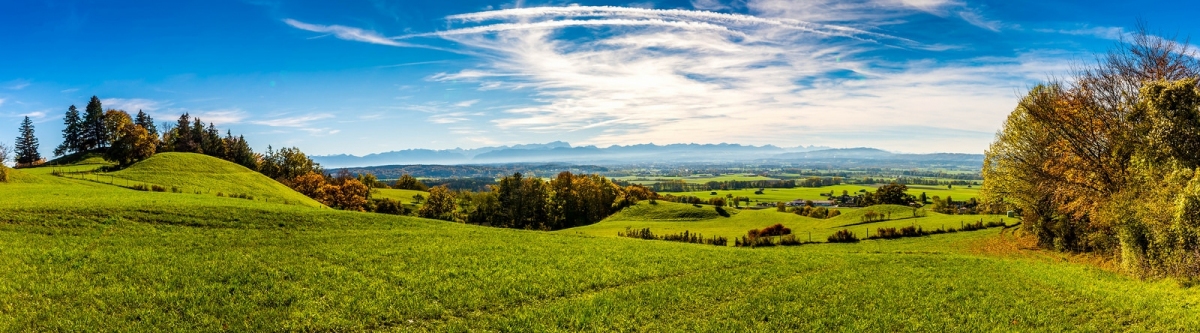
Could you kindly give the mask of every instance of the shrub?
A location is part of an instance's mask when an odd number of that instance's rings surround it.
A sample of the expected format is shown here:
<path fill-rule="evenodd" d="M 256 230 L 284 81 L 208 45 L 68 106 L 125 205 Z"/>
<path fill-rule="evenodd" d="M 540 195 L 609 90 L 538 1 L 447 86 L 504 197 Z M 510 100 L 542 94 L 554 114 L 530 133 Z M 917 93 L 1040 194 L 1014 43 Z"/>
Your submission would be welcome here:
<path fill-rule="evenodd" d="M 222 192 L 218 192 L 216 195 L 219 197 L 225 197 L 225 194 Z"/>
<path fill-rule="evenodd" d="M 143 184 L 139 184 L 137 185 L 133 185 L 131 188 L 131 189 L 141 191 L 150 191 L 151 189 L 152 188 L 148 185 Z"/>
<path fill-rule="evenodd" d="M 171 191 L 173 193 L 182 193 L 182 190 L 175 186 L 172 186 Z M 164 191 L 165 193 L 165 190 Z"/>
<path fill-rule="evenodd" d="M 157 185 L 152 185 L 151 187 L 152 191 L 157 192 L 166 192 L 167 190 L 165 187 Z M 181 192 L 177 188 L 173 187 L 172 190 L 173 193 L 177 193 Z"/>
<path fill-rule="evenodd" d="M 719 236 L 715 236 L 711 238 L 704 238 L 703 235 L 686 231 L 676 234 L 656 235 L 651 232 L 649 228 L 637 229 L 628 228 L 623 232 L 618 232 L 618 236 L 648 240 L 659 240 L 700 244 L 705 244 L 717 246 L 727 246 L 727 238 Z"/>
<path fill-rule="evenodd" d="M 384 198 L 382 199 L 373 200 L 374 204 L 373 211 L 377 213 L 396 215 L 412 215 L 412 210 L 406 207 L 400 202 L 396 200 Z"/>
<path fill-rule="evenodd" d="M 852 232 L 848 230 L 844 229 L 836 232 L 832 235 L 827 238 L 828 242 L 833 243 L 853 243 L 859 241 L 858 237 Z"/>

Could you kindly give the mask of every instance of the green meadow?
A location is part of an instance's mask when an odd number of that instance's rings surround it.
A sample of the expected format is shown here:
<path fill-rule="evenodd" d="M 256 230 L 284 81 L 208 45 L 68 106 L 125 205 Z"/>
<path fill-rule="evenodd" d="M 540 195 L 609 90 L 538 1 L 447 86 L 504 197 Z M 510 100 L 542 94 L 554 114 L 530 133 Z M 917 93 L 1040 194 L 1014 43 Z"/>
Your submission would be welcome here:
<path fill-rule="evenodd" d="M 753 202 L 785 202 L 799 199 L 808 200 L 826 200 L 829 193 L 840 195 L 845 191 L 852 196 L 861 191 L 875 191 L 878 186 L 860 185 L 835 185 L 822 187 L 770 188 L 764 189 L 763 194 L 754 194 L 758 189 L 725 190 L 709 191 L 677 192 L 665 192 L 661 194 L 696 196 L 703 199 L 715 196 L 724 197 L 731 194 L 736 197 L 748 197 Z M 956 202 L 978 197 L 979 187 L 954 186 L 950 188 L 943 186 L 908 185 L 908 194 L 915 196 L 925 193 L 928 198 L 936 196 L 943 198 L 950 195 Z M 714 196 L 712 192 L 718 193 Z"/>
<path fill-rule="evenodd" d="M 842 217 L 822 221 L 769 210 L 728 210 L 724 216 L 712 207 L 643 202 L 594 225 L 552 232 L 502 229 L 399 216 L 339 211 L 291 200 L 297 194 L 268 179 L 241 175 L 226 166 L 195 164 L 197 157 L 164 155 L 112 175 L 128 181 L 207 189 L 180 193 L 131 190 L 119 182 L 52 176 L 52 168 L 14 170 L 9 183 L 0 183 L 0 330 L 9 331 L 778 331 L 1191 331 L 1200 326 L 1200 291 L 1168 280 L 1142 281 L 1118 274 L 1078 256 L 1032 250 L 1023 238 L 995 229 L 894 240 L 750 249 L 619 238 L 615 234 L 627 227 L 649 227 L 657 233 L 681 230 L 733 236 L 778 222 L 819 239 L 856 220 L 864 209 L 846 211 Z M 852 230 L 896 225 L 951 226 L 981 217 L 930 214 L 926 217 L 902 219 L 908 207 L 887 206 L 867 208 L 892 213 L 892 221 L 850 226 Z M 256 200 L 216 196 L 214 191 L 252 192 Z M 382 191 L 377 196 L 396 196 L 403 201 L 405 193 Z"/>

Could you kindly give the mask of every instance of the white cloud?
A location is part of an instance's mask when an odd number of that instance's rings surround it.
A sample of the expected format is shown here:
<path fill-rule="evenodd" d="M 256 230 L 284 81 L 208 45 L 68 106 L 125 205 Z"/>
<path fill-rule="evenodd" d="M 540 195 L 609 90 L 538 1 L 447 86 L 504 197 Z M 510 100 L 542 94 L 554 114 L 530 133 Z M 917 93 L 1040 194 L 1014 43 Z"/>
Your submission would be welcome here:
<path fill-rule="evenodd" d="M 290 18 L 283 21 L 293 27 L 307 31 L 332 34 L 336 37 L 340 39 L 392 46 L 411 46 L 409 44 L 398 42 L 371 31 L 356 28 L 337 25 L 322 25 L 310 24 L 302 22 Z"/>
<path fill-rule="evenodd" d="M 975 26 L 996 32 L 1000 31 L 1003 25 L 1002 22 L 995 20 L 990 20 L 978 11 L 974 10 L 963 10 L 958 12 L 958 15 L 965 21 Z"/>
<path fill-rule="evenodd" d="M 754 144 L 821 144 L 839 147 L 869 145 L 904 151 L 976 151 L 985 147 L 1017 98 L 1016 91 L 1062 68 L 1055 55 L 1034 53 L 1012 58 L 981 58 L 958 61 L 884 59 L 869 54 L 886 47 L 875 40 L 928 49 L 948 49 L 954 46 L 926 45 L 859 27 L 811 22 L 841 22 L 845 18 L 896 18 L 899 12 L 949 14 L 963 10 L 960 3 L 949 1 L 882 1 L 814 2 L 771 0 L 753 0 L 746 3 L 756 14 L 789 4 L 801 4 L 801 11 L 789 14 L 786 7 L 768 17 L 698 11 L 608 7 L 545 7 L 512 9 L 450 16 L 450 20 L 469 26 L 397 38 L 439 37 L 485 55 L 480 66 L 430 77 L 435 81 L 476 83 L 481 90 L 500 89 L 532 93 L 532 104 L 505 108 L 490 121 L 496 129 L 513 133 L 585 133 L 584 144 L 604 145 L 655 142 L 736 142 Z M 444 105 L 418 105 L 405 108 L 431 113 L 429 123 L 453 124 L 471 121 L 476 115 L 451 111 Z M 560 29 L 588 25 L 596 32 L 590 39 L 563 38 Z M 882 13 L 864 13 L 863 5 L 888 5 Z M 935 143 L 924 141 L 940 132 L 956 139 Z M 803 3 L 830 6 L 823 17 Z M 927 136 L 895 129 L 920 127 Z M 475 133 L 460 127 L 460 134 Z"/>
<path fill-rule="evenodd" d="M 31 85 L 30 81 L 22 79 L 10 81 L 5 84 L 5 88 L 11 90 L 21 90 Z"/>
<path fill-rule="evenodd" d="M 139 110 L 150 111 L 158 110 L 170 104 L 169 103 L 147 99 L 135 98 L 128 99 L 118 98 L 108 98 L 106 99 L 101 99 L 102 106 L 106 109 L 115 109 L 135 113 Z"/>
<path fill-rule="evenodd" d="M 206 123 L 212 123 L 218 125 L 227 125 L 240 123 L 247 118 L 247 114 L 243 111 L 239 109 L 222 109 L 218 110 L 196 111 L 188 112 L 191 117 L 200 119 Z"/>
<path fill-rule="evenodd" d="M 252 121 L 251 123 L 261 125 L 276 127 L 306 127 L 311 123 L 320 120 L 332 118 L 335 116 L 331 114 L 321 113 L 323 114 L 311 114 L 299 116 L 287 117 L 283 117 L 265 120 Z"/>
<path fill-rule="evenodd" d="M 1122 27 L 1085 27 L 1087 26 L 1071 29 L 1037 29 L 1038 32 L 1055 33 L 1080 36 L 1089 36 L 1103 39 L 1114 40 L 1118 40 L 1132 35 Z"/>
<path fill-rule="evenodd" d="M 480 100 L 476 99 L 475 100 L 471 100 L 459 102 L 454 105 L 455 107 L 464 108 L 468 108 L 478 103 Z"/>

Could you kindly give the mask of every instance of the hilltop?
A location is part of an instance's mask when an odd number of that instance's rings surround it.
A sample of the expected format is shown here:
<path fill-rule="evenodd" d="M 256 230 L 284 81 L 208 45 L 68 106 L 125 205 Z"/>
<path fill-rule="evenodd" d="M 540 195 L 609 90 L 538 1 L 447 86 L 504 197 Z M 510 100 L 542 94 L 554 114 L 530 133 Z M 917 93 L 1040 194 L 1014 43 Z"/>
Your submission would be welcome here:
<path fill-rule="evenodd" d="M 321 204 L 260 173 L 228 161 L 206 155 L 187 153 L 161 153 L 117 172 L 111 173 L 114 177 L 138 183 L 158 185 L 168 188 L 178 188 L 182 191 L 191 192 L 199 191 L 211 195 L 222 194 L 227 196 L 243 194 L 264 200 L 322 208 Z"/>

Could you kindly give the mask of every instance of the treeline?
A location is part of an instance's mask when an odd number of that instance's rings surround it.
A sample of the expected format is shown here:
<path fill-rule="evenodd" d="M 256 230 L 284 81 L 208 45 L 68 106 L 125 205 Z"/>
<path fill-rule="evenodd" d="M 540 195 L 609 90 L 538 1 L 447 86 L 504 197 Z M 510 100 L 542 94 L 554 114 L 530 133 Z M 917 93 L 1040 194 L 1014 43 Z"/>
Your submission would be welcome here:
<path fill-rule="evenodd" d="M 499 227 L 523 229 L 554 230 L 593 224 L 626 207 L 641 201 L 654 199 L 657 194 L 647 188 L 636 185 L 625 187 L 618 186 L 604 177 L 597 175 L 576 175 L 569 172 L 562 172 L 548 182 L 539 178 L 525 177 L 519 172 L 502 179 L 487 191 L 452 191 L 444 185 L 430 188 L 429 197 L 417 213 L 421 217 Z"/>
<path fill-rule="evenodd" d="M 1186 43 L 1151 35 L 1143 28 L 1129 40 L 1105 54 L 1095 64 L 1079 69 L 1069 79 L 1048 81 L 1032 88 L 1019 102 L 986 154 L 981 205 L 1008 205 L 1021 213 L 1023 229 L 1036 237 L 1041 247 L 1058 250 L 1102 253 L 1118 260 L 1124 269 L 1139 276 L 1175 276 L 1186 280 L 1200 278 L 1200 153 L 1200 55 Z"/>
<path fill-rule="evenodd" d="M 510 163 L 508 164 L 469 165 L 403 165 L 351 168 L 346 168 L 351 174 L 373 174 L 382 179 L 395 179 L 406 174 L 416 177 L 445 179 L 458 178 L 483 178 L 494 179 L 504 175 L 511 175 L 515 173 L 551 175 L 566 171 L 578 174 L 596 174 L 609 172 L 610 168 L 592 165 L 577 165 L 562 163 Z"/>
<path fill-rule="evenodd" d="M 658 182 L 645 186 L 657 192 L 682 192 L 705 191 L 749 189 L 758 188 L 784 188 L 807 187 L 817 187 L 839 185 L 843 183 L 843 179 L 839 177 L 811 177 L 811 178 L 796 180 L 765 180 L 743 181 L 711 181 L 704 183 L 689 183 L 683 180 L 670 180 Z"/>

